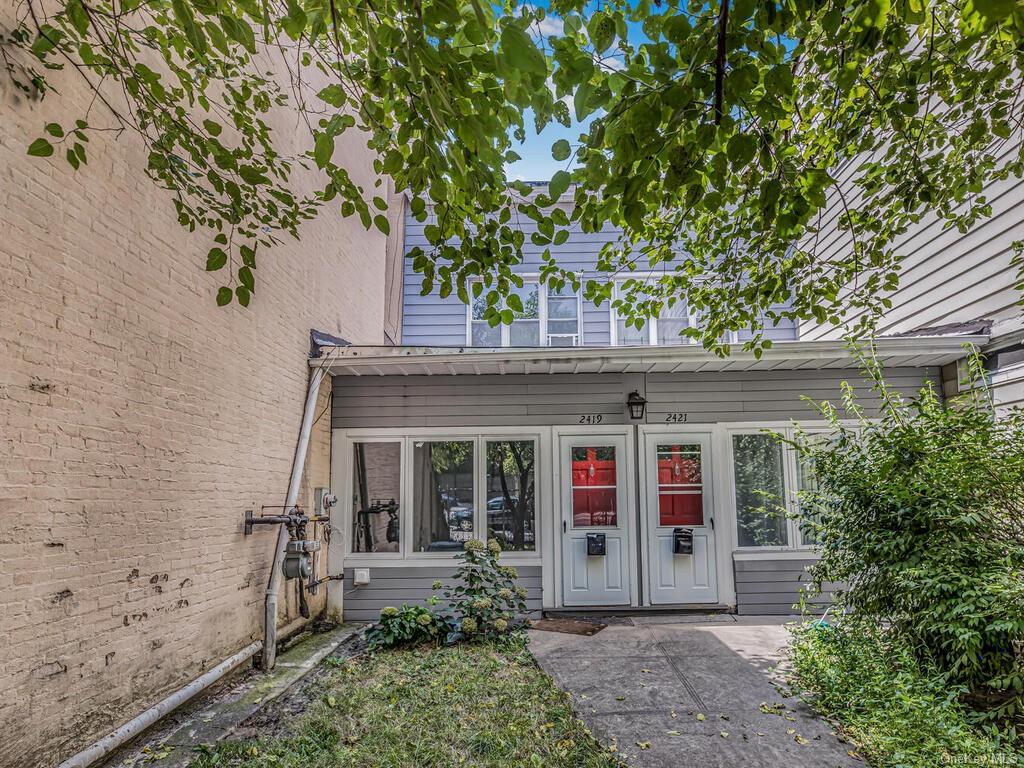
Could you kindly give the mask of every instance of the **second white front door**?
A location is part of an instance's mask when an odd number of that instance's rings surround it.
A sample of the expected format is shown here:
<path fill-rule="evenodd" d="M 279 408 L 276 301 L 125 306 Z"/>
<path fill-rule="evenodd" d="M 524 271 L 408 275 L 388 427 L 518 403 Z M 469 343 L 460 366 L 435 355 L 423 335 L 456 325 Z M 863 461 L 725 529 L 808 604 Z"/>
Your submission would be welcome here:
<path fill-rule="evenodd" d="M 718 599 L 715 547 L 714 512 L 711 496 L 711 439 L 709 434 L 644 432 L 641 439 L 643 455 L 641 474 L 643 481 L 641 502 L 646 532 L 643 553 L 647 577 L 644 589 L 649 605 L 716 603 Z"/>

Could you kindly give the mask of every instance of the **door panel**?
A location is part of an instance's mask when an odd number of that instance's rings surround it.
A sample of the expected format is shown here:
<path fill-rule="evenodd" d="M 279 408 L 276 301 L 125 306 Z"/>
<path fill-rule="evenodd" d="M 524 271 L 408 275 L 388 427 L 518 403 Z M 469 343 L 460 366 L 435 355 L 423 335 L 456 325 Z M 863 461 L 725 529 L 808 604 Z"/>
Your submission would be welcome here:
<path fill-rule="evenodd" d="M 559 442 L 563 554 L 563 603 L 567 606 L 596 606 L 629 605 L 631 601 L 630 519 L 627 486 L 629 467 L 626 436 L 619 434 L 593 434 L 589 435 L 562 435 Z M 605 555 L 588 555 L 587 534 L 604 534 Z"/>
<path fill-rule="evenodd" d="M 644 433 L 643 438 L 643 497 L 647 546 L 644 553 L 647 564 L 648 602 L 653 605 L 703 603 L 716 603 L 718 598 L 715 559 L 714 512 L 711 496 L 710 436 L 706 434 L 668 433 Z M 693 554 L 673 554 L 674 532 L 678 528 L 693 531 Z"/>

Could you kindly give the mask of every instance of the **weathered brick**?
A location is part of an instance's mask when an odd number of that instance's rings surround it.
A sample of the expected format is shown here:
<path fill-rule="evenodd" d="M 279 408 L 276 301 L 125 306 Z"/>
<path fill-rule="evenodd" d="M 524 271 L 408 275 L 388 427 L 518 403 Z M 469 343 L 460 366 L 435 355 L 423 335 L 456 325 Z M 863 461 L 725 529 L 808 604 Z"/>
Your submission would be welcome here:
<path fill-rule="evenodd" d="M 275 534 L 267 529 L 246 540 L 241 523 L 244 510 L 283 503 L 308 380 L 308 331 L 312 326 L 363 344 L 382 344 L 385 238 L 328 212 L 302 228 L 302 239 L 260 253 L 253 305 L 216 308 L 213 295 L 226 276 L 203 272 L 209 236 L 190 235 L 177 224 L 169 196 L 144 177 L 146 150 L 130 136 L 97 135 L 89 144 L 89 164 L 75 174 L 60 157 L 29 158 L 24 150 L 49 121 L 70 122 L 85 110 L 90 96 L 70 72 L 50 73 L 60 91 L 37 103 L 24 100 L 0 77 L 0 463 L 0 734 L 0 766 L 53 766 L 260 635 L 263 596 Z M 314 487 L 329 484 L 329 418 L 316 425 L 299 500 L 309 506 Z M 356 182 L 373 188 L 371 160 L 357 136 L 338 142 Z M 287 155 L 302 152 L 289 119 L 281 115 L 281 148 Z M 282 600 L 285 622 L 297 615 L 293 584 Z M 0 10 L 0 26 L 10 26 L 14 6 Z M 327 406 L 328 386 L 319 394 L 318 413 Z M 297 175 L 296 186 L 309 190 L 314 182 Z"/>

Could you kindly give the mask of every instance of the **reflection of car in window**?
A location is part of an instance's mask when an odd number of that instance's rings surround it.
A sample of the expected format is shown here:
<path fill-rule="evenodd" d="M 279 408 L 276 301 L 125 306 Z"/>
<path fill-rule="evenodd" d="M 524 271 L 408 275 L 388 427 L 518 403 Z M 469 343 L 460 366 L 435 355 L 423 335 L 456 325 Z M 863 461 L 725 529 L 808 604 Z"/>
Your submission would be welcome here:
<path fill-rule="evenodd" d="M 468 505 L 458 505 L 450 508 L 448 520 L 450 526 L 454 529 L 465 531 L 472 531 L 474 526 L 474 510 L 472 506 Z"/>
<path fill-rule="evenodd" d="M 507 509 L 512 510 L 518 502 L 518 496 L 510 496 L 510 505 L 506 506 L 506 500 L 504 496 L 498 496 L 487 501 L 487 509 L 490 511 L 501 511 Z"/>

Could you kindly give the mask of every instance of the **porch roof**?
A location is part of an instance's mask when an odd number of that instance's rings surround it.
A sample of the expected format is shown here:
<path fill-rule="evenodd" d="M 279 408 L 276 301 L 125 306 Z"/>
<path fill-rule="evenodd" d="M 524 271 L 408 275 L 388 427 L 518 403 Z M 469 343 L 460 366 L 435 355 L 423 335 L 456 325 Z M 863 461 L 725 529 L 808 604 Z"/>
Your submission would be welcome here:
<path fill-rule="evenodd" d="M 688 372 L 827 369 L 856 368 L 857 362 L 843 341 L 777 341 L 758 358 L 734 344 L 729 356 L 722 358 L 698 346 L 480 348 L 464 347 L 364 346 L 327 346 L 322 348 L 322 357 L 310 359 L 311 367 L 325 367 L 330 374 L 344 376 L 529 374 Z M 885 367 L 930 367 L 943 365 L 964 357 L 964 344 L 980 347 L 989 340 L 987 335 L 948 335 L 944 336 L 890 337 L 875 339 L 876 356 Z"/>

